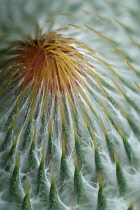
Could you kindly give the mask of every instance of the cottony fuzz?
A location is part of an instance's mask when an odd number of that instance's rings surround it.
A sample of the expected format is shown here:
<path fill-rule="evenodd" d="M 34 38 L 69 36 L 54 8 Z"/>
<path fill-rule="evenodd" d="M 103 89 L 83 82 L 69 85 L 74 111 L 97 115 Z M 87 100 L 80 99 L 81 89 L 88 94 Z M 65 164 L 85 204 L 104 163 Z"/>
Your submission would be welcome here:
<path fill-rule="evenodd" d="M 118 3 L 115 8 L 113 2 L 104 2 L 104 6 L 96 1 L 85 3 L 85 5 L 95 5 L 94 11 L 99 7 L 104 13 L 103 6 L 109 11 L 114 11 L 115 20 L 99 14 L 95 17 L 93 11 L 89 12 L 83 8 L 77 9 L 78 14 L 85 18 L 77 20 L 76 13 L 59 12 L 63 23 L 67 18 L 68 25 L 57 23 L 58 29 L 54 28 L 56 20 L 42 20 L 47 25 L 41 29 L 46 32 L 39 31 L 36 35 L 18 40 L 5 36 L 1 37 L 3 48 L 0 52 L 1 57 L 0 70 L 0 100 L 1 104 L 0 117 L 0 162 L 1 166 L 0 173 L 0 203 L 2 210 L 9 209 L 13 210 L 50 209 L 68 210 L 72 209 L 87 210 L 91 209 L 96 210 L 139 210 L 140 204 L 139 196 L 140 192 L 139 180 L 140 162 L 140 130 L 139 125 L 140 121 L 139 94 L 140 88 L 139 84 L 140 78 L 138 51 L 140 46 L 138 41 L 139 31 L 131 29 L 134 15 L 140 17 L 139 13 L 136 8 L 127 7 Z M 116 19 L 118 6 L 131 16 L 130 26 Z M 11 19 L 11 25 L 7 25 L 7 30 L 3 27 L 4 33 L 9 33 L 19 28 L 11 29 L 13 23 Z M 75 4 L 67 2 L 71 10 Z M 47 8 L 48 14 L 53 14 L 52 9 Z M 40 4 L 35 1 L 36 9 Z M 29 18 L 29 22 L 31 25 L 33 20 Z M 22 26 L 20 31 L 22 35 Z"/>

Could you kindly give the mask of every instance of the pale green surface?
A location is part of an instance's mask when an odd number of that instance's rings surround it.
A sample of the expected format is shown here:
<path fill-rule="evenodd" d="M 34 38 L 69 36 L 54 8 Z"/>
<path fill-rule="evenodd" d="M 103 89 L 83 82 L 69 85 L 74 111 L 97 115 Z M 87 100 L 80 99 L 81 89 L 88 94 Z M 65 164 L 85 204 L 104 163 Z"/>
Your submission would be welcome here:
<path fill-rule="evenodd" d="M 68 30 L 61 32 L 64 36 L 73 38 L 89 47 L 95 51 L 92 55 L 104 60 L 121 76 L 121 80 L 114 76 L 104 64 L 89 56 L 86 50 L 80 51 L 85 55 L 85 59 L 95 67 L 95 72 L 102 77 L 105 82 L 102 84 L 115 103 L 111 103 L 101 90 L 100 86 L 94 81 L 92 77 L 86 82 L 92 90 L 92 95 L 84 88 L 83 89 L 96 113 L 97 116 L 102 119 L 107 131 L 108 136 L 112 143 L 118 156 L 121 169 L 119 174 L 121 186 L 125 181 L 126 185 L 125 192 L 120 192 L 116 174 L 116 168 L 114 160 L 111 160 L 105 137 L 100 124 L 83 99 L 85 106 L 85 111 L 90 121 L 95 133 L 98 149 L 98 153 L 95 157 L 95 152 L 91 143 L 91 139 L 79 105 L 79 101 L 75 96 L 75 107 L 77 111 L 78 124 L 78 129 L 80 145 L 79 153 L 82 160 L 79 164 L 79 172 L 75 172 L 73 157 L 75 149 L 75 143 L 72 124 L 72 113 L 68 102 L 66 101 L 68 122 L 66 126 L 68 130 L 68 137 L 67 142 L 69 151 L 66 155 L 66 159 L 69 175 L 66 182 L 63 187 L 60 181 L 60 167 L 62 151 L 61 146 L 61 134 L 63 134 L 60 108 L 58 102 L 58 113 L 55 117 L 53 131 L 53 156 L 48 165 L 48 154 L 46 157 L 45 168 L 40 172 L 39 167 L 41 159 L 41 150 L 43 145 L 39 139 L 46 142 L 47 152 L 48 150 L 48 126 L 43 134 L 40 134 L 41 122 L 41 114 L 39 113 L 37 121 L 38 128 L 36 144 L 34 153 L 35 161 L 35 166 L 34 170 L 28 170 L 28 163 L 29 155 L 30 145 L 27 141 L 26 150 L 22 151 L 21 143 L 26 129 L 28 125 L 28 111 L 26 116 L 28 96 L 22 106 L 22 110 L 13 130 L 14 134 L 12 140 L 18 127 L 21 126 L 22 130 L 17 146 L 17 150 L 21 151 L 19 173 L 19 180 L 17 192 L 18 197 L 16 202 L 12 200 L 9 191 L 10 182 L 14 167 L 15 157 L 11 160 L 9 173 L 5 167 L 5 161 L 12 144 L 8 145 L 7 149 L 0 152 L 0 157 L 2 165 L 0 173 L 0 209 L 3 210 L 17 210 L 21 209 L 22 204 L 25 194 L 25 180 L 29 179 L 31 183 L 30 194 L 32 210 L 42 210 L 49 209 L 49 201 L 57 196 L 57 205 L 52 207 L 52 209 L 71 209 L 75 202 L 74 189 L 74 181 L 77 176 L 79 181 L 77 185 L 79 190 L 77 193 L 83 192 L 83 196 L 82 201 L 76 204 L 76 209 L 83 210 L 97 210 L 98 193 L 99 187 L 97 176 L 97 170 L 101 171 L 100 164 L 100 160 L 102 164 L 103 186 L 106 197 L 106 210 L 127 210 L 132 200 L 134 200 L 134 210 L 140 210 L 140 116 L 139 106 L 140 102 L 139 91 L 134 82 L 140 85 L 140 77 L 123 61 L 126 60 L 140 73 L 140 32 L 139 28 L 140 18 L 140 1 L 123 1 L 76 1 L 37 1 L 11 1 L 1 0 L 0 14 L 1 18 L 0 31 L 0 35 L 8 35 L 8 38 L 0 38 L 1 49 L 0 53 L 1 59 L 7 57 L 6 51 L 3 51 L 3 47 L 8 46 L 16 39 L 24 39 L 26 35 L 35 36 L 38 31 L 38 26 L 45 32 L 64 27 L 71 23 L 83 27 L 82 31 L 78 29 L 68 26 Z M 13 86 L 4 92 L 0 99 L 0 133 L 1 141 L 0 146 L 2 147 L 7 132 L 5 124 L 14 106 L 17 95 L 15 95 L 16 85 Z M 50 170 L 52 162 L 54 164 L 56 193 L 49 198 L 50 191 L 51 175 Z M 122 129 L 129 144 L 124 147 L 123 140 L 119 134 L 113 122 L 117 121 Z M 107 37 L 113 40 L 112 44 L 83 26 L 83 25 L 88 25 Z M 116 104 L 119 103 L 130 117 L 134 124 L 126 119 Z M 129 98 L 125 99 L 114 84 L 112 80 L 114 80 Z M 39 181 L 36 175 L 41 172 L 41 189 L 39 193 L 36 193 Z M 107 117 L 98 99 L 102 101 L 110 114 L 111 118 Z M 112 46 L 114 46 L 126 53 L 126 58 L 119 54 Z M 0 81 L 0 87 L 5 82 L 8 72 Z M 116 19 L 126 25 L 126 28 L 121 27 L 114 19 Z M 134 44 L 129 37 L 130 36 L 138 42 L 139 46 Z M 50 19 L 54 19 L 54 24 L 44 22 L 44 21 Z M 97 15 L 103 16 L 108 19 L 107 21 L 101 20 Z M 68 13 L 72 16 L 61 16 L 60 13 Z M 80 10 L 86 10 L 91 13 L 87 15 Z M 34 124 L 29 131 L 33 132 Z M 130 154 L 131 160 L 127 159 Z M 38 105 L 41 107 L 41 100 Z M 30 209 L 30 205 L 25 209 Z M 105 208 L 101 206 L 100 210 Z"/>

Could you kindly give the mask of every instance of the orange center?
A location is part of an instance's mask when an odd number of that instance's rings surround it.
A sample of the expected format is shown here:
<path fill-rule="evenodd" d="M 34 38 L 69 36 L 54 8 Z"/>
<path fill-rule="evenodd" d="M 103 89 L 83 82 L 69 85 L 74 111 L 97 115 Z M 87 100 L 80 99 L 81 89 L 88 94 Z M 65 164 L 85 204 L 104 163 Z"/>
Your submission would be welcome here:
<path fill-rule="evenodd" d="M 23 89 L 29 84 L 36 89 L 41 88 L 43 90 L 47 90 L 52 93 L 56 96 L 59 91 L 62 95 L 67 91 L 71 91 L 71 88 L 76 89 L 78 86 L 79 82 L 85 83 L 81 77 L 86 76 L 84 71 L 87 65 L 83 59 L 83 55 L 76 50 L 76 45 L 80 46 L 79 43 L 67 38 L 62 38 L 59 34 L 53 33 L 48 33 L 45 35 L 43 35 L 36 39 L 32 39 L 28 41 L 21 42 L 21 46 L 17 47 L 18 52 L 18 56 L 14 58 L 17 66 L 18 70 L 17 74 L 20 79 L 22 79 L 21 88 Z"/>

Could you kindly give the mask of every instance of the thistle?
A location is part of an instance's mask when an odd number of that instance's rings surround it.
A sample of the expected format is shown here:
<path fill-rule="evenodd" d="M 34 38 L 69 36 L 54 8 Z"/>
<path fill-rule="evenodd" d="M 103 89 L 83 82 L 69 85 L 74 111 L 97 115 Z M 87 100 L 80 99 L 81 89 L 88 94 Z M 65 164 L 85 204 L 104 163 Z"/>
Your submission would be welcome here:
<path fill-rule="evenodd" d="M 2 21 L 10 20 L 7 25 L 1 24 L 1 48 L 0 53 L 1 57 L 0 68 L 0 100 L 1 104 L 0 117 L 0 133 L 1 137 L 0 146 L 0 153 L 1 175 L 0 179 L 1 209 L 20 209 L 24 210 L 37 209 L 63 210 L 68 209 L 118 210 L 132 209 L 139 210 L 140 205 L 139 198 L 139 172 L 140 168 L 139 159 L 139 146 L 140 131 L 139 124 L 140 120 L 139 95 L 140 88 L 139 83 L 140 79 L 139 64 L 139 32 L 137 28 L 140 16 L 137 8 L 109 1 L 101 3 L 97 1 L 92 2 L 88 1 L 81 5 L 68 2 L 63 3 L 68 6 L 68 11 L 56 4 L 54 9 L 54 3 L 49 1 L 31 2 L 29 15 L 25 2 L 25 7 L 21 7 L 22 1 L 16 7 L 21 9 L 19 21 L 15 19 L 15 15 L 10 8 L 6 15 L 2 13 Z M 125 23 L 119 16 L 130 17 L 130 24 Z M 92 5 L 94 10 L 84 10 Z M 37 16 L 33 21 L 32 15 L 36 12 Z M 139 1 L 135 1 L 135 5 L 139 5 Z M 30 21 L 26 21 L 25 13 Z M 107 16 L 104 10 L 109 11 Z M 114 12 L 114 16 L 112 20 L 112 12 Z M 79 18 L 75 17 L 78 12 Z M 50 18 L 54 15 L 54 20 Z"/>

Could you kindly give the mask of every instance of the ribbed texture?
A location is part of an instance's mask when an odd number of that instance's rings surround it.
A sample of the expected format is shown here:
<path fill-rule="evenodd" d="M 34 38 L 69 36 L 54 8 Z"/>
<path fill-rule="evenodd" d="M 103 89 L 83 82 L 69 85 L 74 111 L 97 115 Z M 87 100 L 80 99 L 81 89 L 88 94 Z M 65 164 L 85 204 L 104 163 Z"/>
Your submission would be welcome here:
<path fill-rule="evenodd" d="M 140 126 L 140 99 L 139 95 L 140 87 L 140 36 L 139 25 L 140 17 L 139 10 L 140 2 L 134 1 L 115 2 L 109 1 L 77 1 L 77 3 L 66 1 L 60 3 L 49 1 L 26 1 L 22 2 L 10 1 L 2 1 L 0 12 L 1 16 L 1 42 L 0 85 L 0 161 L 1 166 L 0 173 L 0 205 L 2 210 L 10 209 L 37 210 L 55 209 L 104 210 L 123 210 L 132 209 L 139 210 L 140 202 L 140 187 L 139 183 L 140 177 Z"/>

